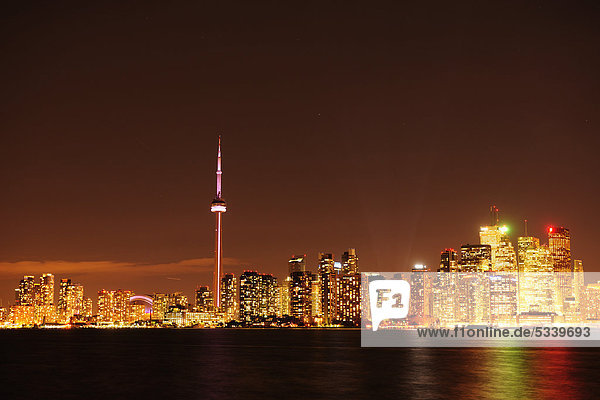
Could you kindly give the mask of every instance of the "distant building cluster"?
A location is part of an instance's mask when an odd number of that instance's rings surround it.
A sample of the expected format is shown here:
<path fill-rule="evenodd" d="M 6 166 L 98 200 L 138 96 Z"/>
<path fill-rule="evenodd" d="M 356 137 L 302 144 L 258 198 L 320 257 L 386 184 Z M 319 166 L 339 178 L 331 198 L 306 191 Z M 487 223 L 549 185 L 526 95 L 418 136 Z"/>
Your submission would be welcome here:
<path fill-rule="evenodd" d="M 91 318 L 93 314 L 93 300 L 84 296 L 83 285 L 74 283 L 69 279 L 60 279 L 58 293 L 58 302 L 55 304 L 55 278 L 53 274 L 47 273 L 41 276 L 38 281 L 32 276 L 24 276 L 15 290 L 15 304 L 9 308 L 0 308 L 0 322 L 11 323 L 17 325 L 40 325 L 50 323 L 67 324 L 75 317 L 82 319 Z"/>
<path fill-rule="evenodd" d="M 407 279 L 411 285 L 411 299 L 408 319 L 402 324 L 428 326 L 453 326 L 457 324 L 483 324 L 502 325 L 558 323 L 575 323 L 598 320 L 600 307 L 600 283 L 585 283 L 582 260 L 572 260 L 570 231 L 563 227 L 547 227 L 548 243 L 541 244 L 539 238 L 527 235 L 527 227 L 524 236 L 518 237 L 516 250 L 509 237 L 509 228 L 499 223 L 498 208 L 491 206 L 491 224 L 481 227 L 479 232 L 480 244 L 464 244 L 458 252 L 450 247 L 441 252 L 439 267 L 436 272 L 422 265 L 415 266 L 411 273 L 401 273 L 394 275 L 400 279 Z M 368 274 L 366 281 L 383 278 L 375 274 Z"/>
<path fill-rule="evenodd" d="M 216 307 L 213 292 L 208 286 L 196 287 L 193 305 L 183 293 L 155 293 L 151 295 L 137 295 L 129 290 L 99 290 L 95 312 L 92 300 L 84 295 L 84 287 L 80 284 L 73 284 L 70 279 L 61 279 L 58 293 L 58 301 L 55 305 L 54 275 L 43 274 L 37 282 L 33 276 L 25 276 L 18 286 L 14 305 L 0 310 L 0 320 L 6 326 L 41 326 L 74 325 L 104 327 L 123 326 L 195 326 L 202 327 L 225 326 L 241 327 L 262 326 L 340 326 L 355 327 L 360 326 L 360 298 L 361 280 L 358 268 L 359 261 L 354 248 L 343 253 L 340 260 L 336 261 L 332 253 L 320 253 L 315 271 L 309 271 L 306 267 L 305 255 L 291 257 L 288 263 L 289 275 L 280 283 L 274 275 L 247 270 L 238 276 L 228 273 L 222 276 L 220 284 L 220 307 Z"/>

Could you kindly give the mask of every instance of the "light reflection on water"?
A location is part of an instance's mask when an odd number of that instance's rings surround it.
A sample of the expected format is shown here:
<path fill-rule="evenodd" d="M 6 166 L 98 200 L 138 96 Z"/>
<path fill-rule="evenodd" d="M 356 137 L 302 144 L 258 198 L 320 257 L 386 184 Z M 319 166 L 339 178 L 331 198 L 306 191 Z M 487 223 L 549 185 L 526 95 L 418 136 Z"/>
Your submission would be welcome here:
<path fill-rule="evenodd" d="M 325 398 L 339 399 L 388 398 L 488 398 L 493 399 L 516 398 L 594 398 L 600 389 L 596 376 L 600 351 L 594 349 L 530 348 L 414 348 L 360 348 L 360 331 L 326 330 L 123 330 L 111 331 L 77 330 L 73 331 L 0 331 L 0 379 L 7 398 L 122 398 L 127 396 L 153 398 L 279 398 L 286 399 Z"/>

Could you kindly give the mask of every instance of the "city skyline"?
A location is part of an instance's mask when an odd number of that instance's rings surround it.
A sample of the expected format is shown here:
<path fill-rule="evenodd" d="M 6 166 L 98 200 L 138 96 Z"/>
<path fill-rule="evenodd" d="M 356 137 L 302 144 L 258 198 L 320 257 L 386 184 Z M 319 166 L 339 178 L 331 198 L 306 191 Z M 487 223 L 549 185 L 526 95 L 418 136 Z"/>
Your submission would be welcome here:
<path fill-rule="evenodd" d="M 573 255 L 571 248 L 571 234 L 568 228 L 553 226 L 546 227 L 547 241 L 531 235 L 527 228 L 527 221 L 524 221 L 525 229 L 523 236 L 511 237 L 509 228 L 501 222 L 500 211 L 495 204 L 489 207 L 489 224 L 480 226 L 478 243 L 463 243 L 458 252 L 452 248 L 446 248 L 441 251 L 438 263 L 430 265 L 414 264 L 404 269 L 391 272 L 410 271 L 475 272 L 522 272 L 534 266 L 536 271 L 546 271 L 544 265 L 549 265 L 550 271 L 561 272 L 576 271 L 583 272 L 583 262 L 577 254 Z M 278 276 L 255 267 L 246 267 L 238 274 L 227 271 L 220 273 L 219 286 L 224 276 L 236 277 L 250 272 L 274 277 L 276 283 L 282 284 L 288 279 L 294 280 L 295 273 L 301 273 L 300 279 L 304 272 L 317 276 L 324 272 L 358 272 L 358 259 L 356 249 L 350 248 L 337 257 L 332 253 L 319 252 L 316 265 L 307 267 L 307 254 L 300 255 L 292 254 L 288 260 L 288 269 L 283 276 Z M 187 298 L 191 299 L 197 296 L 198 288 L 206 288 L 206 293 L 210 293 L 212 304 L 216 304 L 215 295 L 215 283 L 213 279 L 211 287 L 198 282 L 191 297 L 189 285 L 181 284 L 172 292 L 181 293 Z M 221 164 L 220 137 L 219 138 L 217 172 L 217 198 L 212 204 L 222 205 L 220 176 Z M 217 261 L 220 257 L 218 244 L 220 240 L 218 229 L 220 220 L 217 216 L 213 276 L 217 276 L 220 266 Z M 547 264 L 536 254 L 540 253 L 554 259 Z M 34 278 L 35 273 L 29 272 L 19 284 Z M 39 274 L 43 277 L 49 274 L 54 277 L 53 273 L 46 270 Z M 76 283 L 81 290 L 81 296 L 83 300 L 83 285 Z M 67 281 L 71 284 L 71 278 L 62 278 L 60 282 Z M 161 288 L 152 293 L 168 292 Z M 142 294 L 138 290 L 130 290 L 130 293 Z M 119 292 L 126 286 L 117 285 Z M 321 297 L 327 297 L 324 293 L 321 287 Z M 361 271 L 368 272 L 373 270 L 368 268 Z M 19 299 L 19 287 L 15 291 Z M 527 250 L 534 254 L 526 256 Z M 107 290 L 103 287 L 97 293 Z M 146 290 L 146 295 L 154 295 Z"/>

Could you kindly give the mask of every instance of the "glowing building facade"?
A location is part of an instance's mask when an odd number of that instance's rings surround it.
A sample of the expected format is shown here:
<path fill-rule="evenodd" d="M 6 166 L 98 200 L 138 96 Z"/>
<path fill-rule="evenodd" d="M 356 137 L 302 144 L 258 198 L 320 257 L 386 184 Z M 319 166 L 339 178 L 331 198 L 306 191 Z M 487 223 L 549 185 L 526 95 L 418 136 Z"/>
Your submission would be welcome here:
<path fill-rule="evenodd" d="M 457 272 L 459 269 L 458 259 L 457 254 L 455 250 L 451 248 L 447 248 L 441 252 L 440 259 L 440 265 L 438 271 L 441 272 Z"/>
<path fill-rule="evenodd" d="M 223 275 L 221 286 L 221 311 L 224 313 L 226 321 L 232 320 L 237 318 L 239 309 L 237 287 L 237 280 L 233 274 L 229 273 Z"/>
<path fill-rule="evenodd" d="M 358 257 L 354 248 L 350 248 L 342 254 L 341 261 L 341 273 L 346 274 L 354 274 L 358 273 L 359 269 L 359 262 Z"/>
<path fill-rule="evenodd" d="M 292 273 L 297 272 L 302 272 L 306 271 L 306 264 L 305 259 L 306 255 L 300 256 L 296 256 L 294 255 L 289 259 L 288 263 L 289 275 L 291 276 Z"/>
<path fill-rule="evenodd" d="M 70 321 L 72 317 L 83 315 L 84 299 L 84 287 L 80 284 L 72 283 L 71 279 L 64 278 L 60 281 L 58 302 L 57 311 L 58 320 L 63 323 L 66 323 Z"/>
<path fill-rule="evenodd" d="M 460 271 L 465 272 L 487 272 L 492 270 L 492 250 L 491 246 L 487 244 L 475 245 L 466 244 L 466 245 L 461 246 Z"/>
<path fill-rule="evenodd" d="M 208 286 L 199 286 L 195 291 L 195 307 L 196 311 L 201 312 L 208 312 L 213 311 L 213 294 L 210 290 Z"/>
<path fill-rule="evenodd" d="M 275 277 L 270 274 L 263 274 L 256 271 L 246 271 L 240 275 L 239 301 L 240 307 L 240 320 L 244 323 L 251 324 L 258 320 L 258 319 L 276 315 L 276 292 L 277 282 Z"/>

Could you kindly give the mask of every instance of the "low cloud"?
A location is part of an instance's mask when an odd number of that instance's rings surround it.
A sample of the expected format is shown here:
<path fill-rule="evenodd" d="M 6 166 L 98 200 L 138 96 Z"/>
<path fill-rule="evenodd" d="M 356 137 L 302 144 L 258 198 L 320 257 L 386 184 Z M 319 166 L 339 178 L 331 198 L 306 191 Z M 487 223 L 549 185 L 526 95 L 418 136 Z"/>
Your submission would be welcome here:
<path fill-rule="evenodd" d="M 108 261 L 34 261 L 0 262 L 0 275 L 4 276 L 27 275 L 40 275 L 44 273 L 50 273 L 61 276 L 99 274 L 133 274 L 138 273 L 148 276 L 167 275 L 171 276 L 175 275 L 206 272 L 212 271 L 214 264 L 214 258 L 196 258 L 164 263 L 139 263 Z M 236 266 L 240 265 L 239 261 L 231 258 L 224 258 L 224 266 Z"/>

